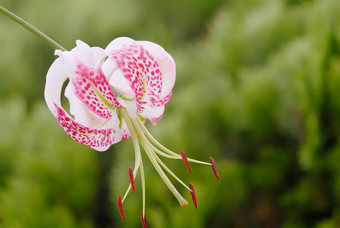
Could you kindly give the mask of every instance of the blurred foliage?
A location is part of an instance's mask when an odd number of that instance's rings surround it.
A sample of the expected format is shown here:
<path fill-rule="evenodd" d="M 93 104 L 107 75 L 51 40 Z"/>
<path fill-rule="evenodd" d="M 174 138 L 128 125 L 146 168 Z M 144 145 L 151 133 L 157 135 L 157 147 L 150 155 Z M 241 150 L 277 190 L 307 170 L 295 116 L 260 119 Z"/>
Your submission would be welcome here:
<path fill-rule="evenodd" d="M 151 227 L 310 227 L 331 228 L 340 226 L 340 93 L 340 2 L 336 0 L 221 0 L 211 1 L 201 0 L 169 1 L 147 0 L 101 0 L 97 1 L 3 0 L 1 4 L 25 19 L 69 49 L 73 47 L 77 38 L 95 46 L 104 47 L 117 36 L 129 36 L 137 40 L 149 40 L 160 44 L 175 58 L 177 66 L 177 82 L 163 118 L 155 127 L 148 125 L 155 136 L 168 147 L 176 151 L 184 149 L 189 157 L 205 160 L 212 154 L 218 165 L 221 181 L 216 181 L 209 168 L 192 164 L 194 173 L 189 175 L 182 163 L 169 161 L 169 167 L 187 183 L 194 182 L 200 210 L 195 210 L 192 205 L 182 210 L 159 178 L 149 162 L 145 158 L 148 221 Z M 128 141 L 113 146 L 106 153 L 98 153 L 71 140 L 60 128 L 44 104 L 43 93 L 46 73 L 54 58 L 52 49 L 5 17 L 1 15 L 0 58 L 0 191 L 0 227 L 140 227 L 139 212 L 142 206 L 140 183 L 137 177 L 137 193 L 129 195 L 124 206 L 128 221 L 122 223 L 115 202 L 117 195 L 124 193 L 129 181 L 127 171 L 134 163 L 132 142 Z M 179 190 L 189 199 L 191 194 L 179 186 Z"/>

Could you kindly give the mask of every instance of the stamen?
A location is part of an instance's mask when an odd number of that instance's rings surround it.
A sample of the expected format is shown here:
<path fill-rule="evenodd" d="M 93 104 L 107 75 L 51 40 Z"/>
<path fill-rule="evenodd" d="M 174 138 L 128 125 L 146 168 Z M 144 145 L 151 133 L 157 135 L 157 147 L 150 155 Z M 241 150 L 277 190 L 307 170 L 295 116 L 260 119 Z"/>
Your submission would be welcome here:
<path fill-rule="evenodd" d="M 138 123 L 139 118 L 133 119 L 129 118 L 126 111 L 123 109 L 122 113 L 124 119 L 130 119 L 138 134 L 140 138 L 139 140 L 143 147 L 146 154 L 150 160 L 155 169 L 163 180 L 169 189 L 173 194 L 178 201 L 181 206 L 187 201 L 180 195 L 180 194 L 163 171 L 155 157 L 149 142 L 146 138 L 143 131 Z"/>
<path fill-rule="evenodd" d="M 183 161 L 189 172 L 192 172 L 192 170 L 189 163 L 186 155 L 184 151 L 182 150 L 181 149 L 180 153 Z"/>
<path fill-rule="evenodd" d="M 133 143 L 135 151 L 135 164 L 133 174 L 134 178 L 140 166 L 141 163 L 142 165 L 141 158 L 140 147 L 137 136 L 134 130 L 128 130 L 131 132 L 131 136 Z M 129 129 L 134 129 L 134 128 L 129 118 L 128 119 L 124 119 Z M 123 203 L 129 192 L 132 187 L 131 181 L 130 180 L 130 184 L 122 200 Z M 123 112 L 119 111 L 121 112 L 119 112 L 122 117 L 123 119 Z"/>
<path fill-rule="evenodd" d="M 143 228 L 147 228 L 147 221 L 145 216 L 142 210 L 141 213 L 141 218 L 142 226 Z"/>
<path fill-rule="evenodd" d="M 189 187 L 191 190 L 190 192 L 192 197 L 193 202 L 196 209 L 198 209 L 197 200 L 194 188 L 192 182 L 191 184 L 190 182 Z"/>
<path fill-rule="evenodd" d="M 175 187 L 171 182 L 162 169 L 159 164 L 150 148 L 148 144 L 144 140 L 146 139 L 144 139 L 140 141 L 146 153 L 154 167 L 168 188 L 179 202 L 180 206 L 184 205 L 187 201 L 182 197 Z"/>
<path fill-rule="evenodd" d="M 125 217 L 123 208 L 121 195 L 119 195 L 118 198 L 117 203 L 119 211 L 121 215 L 123 221 L 125 221 Z"/>
<path fill-rule="evenodd" d="M 129 168 L 129 175 L 131 186 L 134 193 L 135 191 L 135 186 L 134 175 L 132 169 L 133 168 Z"/>
<path fill-rule="evenodd" d="M 190 189 L 187 185 L 183 183 L 183 181 L 176 176 L 162 161 L 157 155 L 155 152 L 154 155 L 156 159 L 163 168 L 181 184 L 190 191 Z"/>
<path fill-rule="evenodd" d="M 211 157 L 208 158 L 210 159 L 213 171 L 217 179 L 220 179 L 219 174 L 218 175 L 216 164 L 213 158 Z"/>

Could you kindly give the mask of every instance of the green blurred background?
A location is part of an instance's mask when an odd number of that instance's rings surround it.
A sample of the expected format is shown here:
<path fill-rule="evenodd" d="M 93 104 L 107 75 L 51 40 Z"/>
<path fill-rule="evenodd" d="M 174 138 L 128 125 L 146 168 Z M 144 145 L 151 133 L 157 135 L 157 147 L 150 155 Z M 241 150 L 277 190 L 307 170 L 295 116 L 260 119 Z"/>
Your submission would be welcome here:
<path fill-rule="evenodd" d="M 196 227 L 340 227 L 340 0 L 174 0 L 170 1 L 150 0 L 72 0 L 17 0 L 2 0 L 1 4 L 33 24 L 68 49 L 74 48 L 76 39 L 80 39 L 92 46 L 104 47 L 117 36 L 128 36 L 136 40 L 150 40 L 163 46 L 175 59 L 177 66 L 177 79 L 172 98 L 166 107 L 166 111 L 156 127 L 148 125 L 154 136 L 167 147 L 177 151 L 184 149 L 188 156 L 207 161 L 210 154 L 215 158 L 222 179 L 217 181 L 209 167 L 192 164 L 193 173 L 189 174 L 181 161 L 167 163 L 187 183 L 194 183 L 200 208 L 196 211 L 191 203 L 185 210 L 181 208 L 145 158 L 147 201 L 146 213 L 150 227 Z M 53 49 L 4 16 L 0 14 L 0 106 L 0 227 L 140 227 L 140 211 L 142 207 L 140 182 L 137 177 L 137 193 L 129 195 L 124 205 L 127 221 L 122 222 L 116 206 L 117 195 L 123 194 L 128 184 L 128 168 L 134 165 L 134 154 L 131 140 L 112 146 L 107 152 L 99 153 L 70 139 L 61 129 L 45 104 L 43 94 L 46 72 L 55 58 Z M 178 185 L 185 198 L 190 199 L 190 193 Z"/>

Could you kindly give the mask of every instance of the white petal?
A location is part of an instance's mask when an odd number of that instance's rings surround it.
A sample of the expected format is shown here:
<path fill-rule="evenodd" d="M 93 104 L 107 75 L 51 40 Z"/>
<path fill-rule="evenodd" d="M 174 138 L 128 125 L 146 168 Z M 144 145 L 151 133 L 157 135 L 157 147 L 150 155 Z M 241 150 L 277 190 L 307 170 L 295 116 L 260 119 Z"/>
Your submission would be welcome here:
<path fill-rule="evenodd" d="M 77 40 L 76 43 L 77 44 L 75 48 L 72 49 L 69 53 L 70 53 L 80 61 L 89 66 L 95 66 L 96 60 L 95 56 L 90 46 L 83 42 L 79 40 Z"/>
<path fill-rule="evenodd" d="M 98 47 L 92 47 L 92 48 L 85 43 L 79 40 L 76 41 L 77 45 L 77 46 L 70 51 L 57 51 L 56 54 L 60 56 L 64 61 L 64 70 L 66 74 L 70 77 L 74 74 L 75 74 L 77 64 L 80 62 L 87 66 L 92 67 L 98 67 L 99 63 L 107 56 L 104 50 Z"/>
<path fill-rule="evenodd" d="M 60 97 L 61 93 L 62 87 L 67 78 L 63 73 L 63 62 L 61 58 L 57 58 L 53 63 L 49 69 L 46 77 L 46 81 L 44 94 L 46 102 L 50 111 L 56 116 L 55 107 L 54 103 L 61 107 L 61 105 Z"/>
<path fill-rule="evenodd" d="M 100 65 L 107 56 L 105 52 L 102 48 L 96 47 L 92 47 L 91 50 L 94 57 L 94 66 L 96 66 Z"/>
<path fill-rule="evenodd" d="M 163 105 L 156 107 L 144 106 L 144 110 L 139 113 L 141 115 L 146 118 L 150 120 L 155 119 L 156 119 L 160 118 L 163 114 L 165 108 L 164 105 Z"/>
<path fill-rule="evenodd" d="M 108 56 L 109 55 L 111 51 L 122 48 L 123 47 L 126 45 L 129 45 L 135 42 L 133 39 L 126 37 L 119 37 L 110 42 L 108 46 L 104 49 Z"/>

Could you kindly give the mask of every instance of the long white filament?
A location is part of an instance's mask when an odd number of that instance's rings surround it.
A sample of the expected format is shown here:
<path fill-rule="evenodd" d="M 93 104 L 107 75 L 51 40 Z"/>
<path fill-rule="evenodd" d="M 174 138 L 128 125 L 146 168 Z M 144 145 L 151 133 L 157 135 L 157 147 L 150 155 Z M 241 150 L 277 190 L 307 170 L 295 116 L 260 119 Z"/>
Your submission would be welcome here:
<path fill-rule="evenodd" d="M 141 145 L 145 153 L 151 162 L 155 169 L 166 185 L 178 201 L 181 207 L 185 207 L 189 204 L 178 191 L 169 179 L 164 171 L 171 175 L 172 177 L 193 194 L 194 194 L 192 189 L 190 185 L 187 185 L 170 170 L 160 158 L 159 156 L 171 159 L 184 159 L 181 155 L 174 152 L 168 149 L 158 142 L 145 127 L 143 122 L 139 117 L 135 118 L 131 118 L 128 114 L 126 109 L 122 107 L 119 111 L 128 128 L 134 145 L 135 153 L 135 159 L 136 157 L 133 173 L 133 178 L 135 178 L 138 171 L 140 168 L 142 186 L 143 204 L 143 217 L 145 214 L 145 200 L 146 196 L 145 189 L 145 176 L 141 154 L 140 144 Z M 187 160 L 191 162 L 205 165 L 212 166 L 212 163 L 203 162 L 198 160 L 187 158 Z M 132 187 L 131 182 L 124 196 L 122 201 L 124 201 Z"/>
<path fill-rule="evenodd" d="M 137 122 L 139 126 L 151 142 L 153 142 L 156 146 L 162 150 L 168 154 L 166 154 L 164 153 L 151 144 L 155 152 L 165 157 L 175 159 L 182 159 L 180 155 L 172 151 L 165 147 L 154 138 L 144 125 L 142 121 L 138 118 L 137 117 Z M 209 163 L 193 159 L 189 158 L 188 157 L 188 161 L 200 164 L 207 165 L 211 166 L 211 163 Z"/>
<path fill-rule="evenodd" d="M 141 164 L 142 164 L 140 148 L 138 141 L 138 138 L 135 132 L 132 124 L 130 120 L 131 119 L 126 119 L 125 121 L 129 129 L 132 139 L 135 151 L 135 163 L 133 173 L 133 178 L 135 178 L 138 170 Z M 128 194 L 131 189 L 131 183 L 130 183 L 128 188 L 122 200 L 123 203 Z"/>

